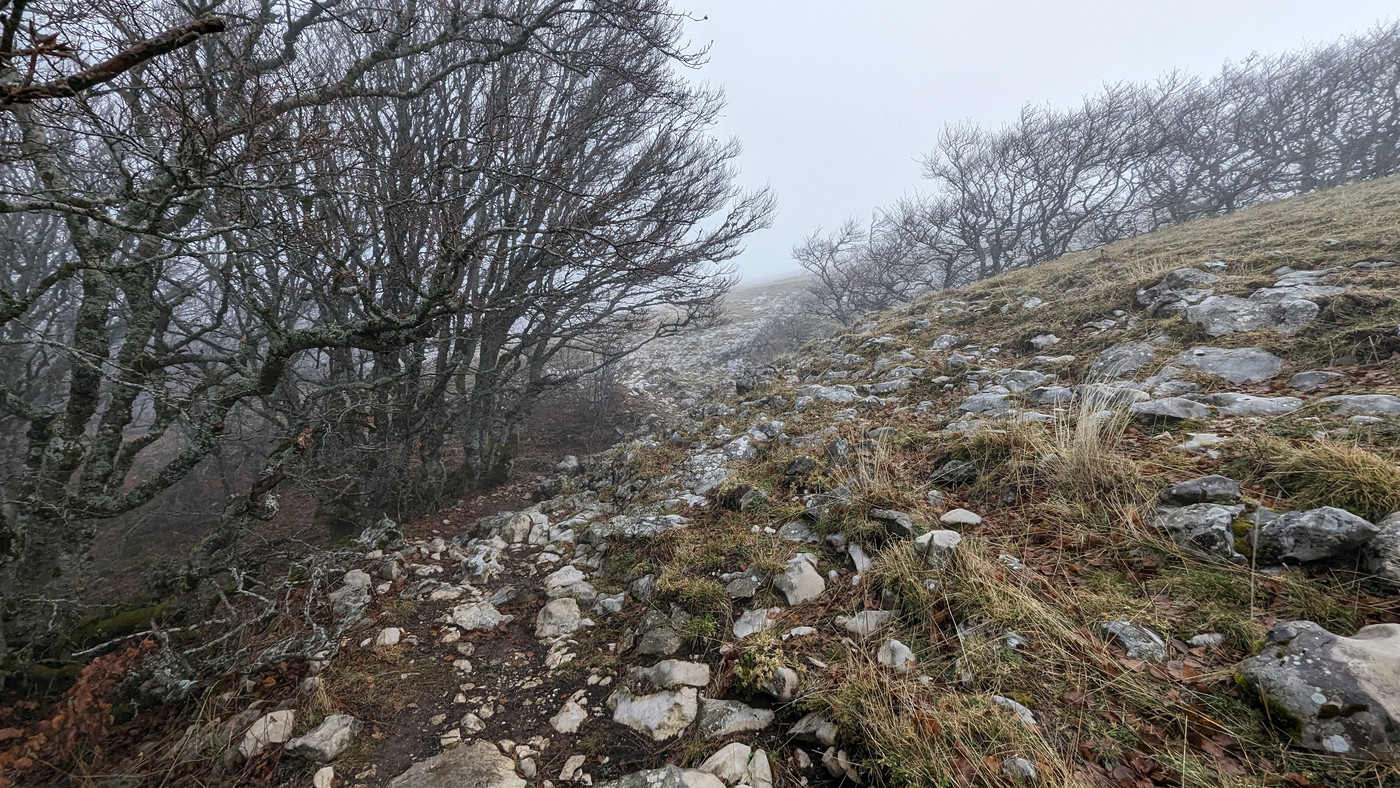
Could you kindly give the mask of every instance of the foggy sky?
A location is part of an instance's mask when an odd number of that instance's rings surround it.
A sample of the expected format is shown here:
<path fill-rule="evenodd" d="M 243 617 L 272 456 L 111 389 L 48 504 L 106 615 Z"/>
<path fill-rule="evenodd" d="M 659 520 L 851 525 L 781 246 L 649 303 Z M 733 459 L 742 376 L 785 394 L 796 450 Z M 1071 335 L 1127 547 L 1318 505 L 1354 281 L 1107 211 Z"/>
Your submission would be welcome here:
<path fill-rule="evenodd" d="M 752 237 L 736 266 L 747 281 L 799 272 L 789 249 L 821 225 L 830 229 L 852 215 L 861 218 L 920 186 L 918 157 L 932 149 L 941 126 L 964 118 L 995 125 L 1013 119 L 1025 102 L 1070 106 L 1108 81 L 1147 80 L 1178 67 L 1199 74 L 1213 74 L 1227 58 L 1238 60 L 1253 52 L 1276 53 L 1363 30 L 1397 13 L 1394 0 L 1223 0 L 1182 2 L 1105 0 L 977 0 L 678 0 L 677 6 L 706 19 L 688 25 L 693 46 L 711 45 L 711 62 L 692 77 L 723 87 L 729 102 L 717 134 L 742 140 L 741 183 L 747 187 L 772 186 L 779 203 L 775 227 Z"/>

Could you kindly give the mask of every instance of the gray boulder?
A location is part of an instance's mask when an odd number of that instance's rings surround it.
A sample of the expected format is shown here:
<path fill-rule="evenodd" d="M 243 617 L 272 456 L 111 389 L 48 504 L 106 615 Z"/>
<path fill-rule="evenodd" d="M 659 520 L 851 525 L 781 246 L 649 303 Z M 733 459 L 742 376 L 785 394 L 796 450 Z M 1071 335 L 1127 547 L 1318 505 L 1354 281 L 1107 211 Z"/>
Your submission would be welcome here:
<path fill-rule="evenodd" d="M 1292 397 L 1261 397 L 1237 393 L 1218 393 L 1207 395 L 1201 398 L 1203 402 L 1216 408 L 1220 414 L 1234 416 L 1269 416 L 1286 414 L 1295 411 L 1303 405 L 1302 400 Z"/>
<path fill-rule="evenodd" d="M 570 597 L 554 598 L 542 608 L 536 619 L 535 636 L 542 639 L 551 639 L 571 634 L 578 630 L 581 624 L 581 613 L 577 599 Z"/>
<path fill-rule="evenodd" d="M 781 608 L 759 608 L 746 611 L 739 616 L 735 621 L 732 629 L 735 639 L 739 640 L 767 629 L 774 625 L 774 617 L 781 612 Z"/>
<path fill-rule="evenodd" d="M 381 518 L 376 524 L 366 527 L 358 536 L 356 542 L 364 550 L 371 551 L 376 549 L 388 552 L 400 549 L 404 546 L 402 531 L 395 522 L 386 516 Z"/>
<path fill-rule="evenodd" d="M 976 480 L 978 473 L 976 465 L 972 462 L 960 460 L 950 460 L 943 465 L 929 478 L 933 484 L 952 485 L 972 482 Z"/>
<path fill-rule="evenodd" d="M 1394 585 L 1400 585 L 1400 511 L 1388 516 L 1377 524 L 1380 532 L 1362 548 L 1362 567 L 1368 572 Z"/>
<path fill-rule="evenodd" d="M 625 687 L 619 689 L 609 697 L 607 703 L 613 710 L 613 721 L 649 735 L 656 742 L 678 735 L 696 719 L 698 694 L 694 687 L 683 687 L 642 696 L 635 696 Z"/>
<path fill-rule="evenodd" d="M 1320 402 L 1337 406 L 1335 416 L 1375 416 L 1379 417 L 1400 415 L 1400 397 L 1383 394 L 1372 394 L 1368 395 L 1339 395 L 1322 398 Z"/>
<path fill-rule="evenodd" d="M 1347 511 L 1333 507 L 1321 507 L 1303 512 L 1290 512 L 1282 514 L 1259 527 L 1251 533 L 1250 540 L 1258 562 L 1268 564 L 1290 561 L 1305 562 L 1325 560 L 1345 556 L 1352 553 L 1379 533 L 1377 526 Z"/>
<path fill-rule="evenodd" d="M 388 788 L 459 788 L 466 785 L 475 788 L 525 788 L 527 782 L 516 775 L 514 760 L 501 753 L 493 743 L 481 739 L 466 745 L 457 747 L 416 763 L 388 782 Z"/>
<path fill-rule="evenodd" d="M 635 676 L 648 682 L 660 689 L 669 689 L 681 686 L 688 686 L 702 688 L 709 684 L 711 672 L 708 664 L 666 659 L 649 668 L 635 666 L 629 669 L 629 675 Z"/>
<path fill-rule="evenodd" d="M 461 605 L 454 608 L 449 615 L 453 624 L 467 631 L 482 630 L 493 630 L 502 623 L 510 621 L 512 617 L 502 615 L 489 601 Z"/>
<path fill-rule="evenodd" d="M 1270 379 L 1277 375 L 1282 369 L 1281 359 L 1259 348 L 1243 348 L 1227 349 L 1199 346 L 1179 354 L 1173 360 L 1173 365 L 1222 378 L 1233 383 L 1257 382 Z"/>
<path fill-rule="evenodd" d="M 933 530 L 922 535 L 913 541 L 911 545 L 911 550 L 915 556 L 922 559 L 926 565 L 932 568 L 944 568 L 951 560 L 962 540 L 962 536 L 958 532 L 949 530 Z"/>
<path fill-rule="evenodd" d="M 1166 398 L 1136 403 L 1129 407 L 1129 414 L 1139 421 L 1154 424 L 1164 423 L 1171 424 L 1193 419 L 1198 420 L 1209 418 L 1210 412 L 1207 407 L 1197 402 L 1179 397 L 1168 397 Z"/>
<path fill-rule="evenodd" d="M 1123 386 L 1100 384 L 1083 384 L 1077 387 L 1076 392 L 1083 402 L 1083 407 L 1089 410 L 1120 410 L 1151 398 L 1147 392 L 1134 388 Z"/>
<path fill-rule="evenodd" d="M 1183 506 L 1200 503 L 1216 503 L 1238 501 L 1241 496 L 1241 488 L 1238 482 L 1220 475 L 1209 475 L 1185 481 L 1174 485 L 1161 493 L 1160 498 L 1164 504 L 1175 506 Z"/>
<path fill-rule="evenodd" d="M 1233 563 L 1244 563 L 1246 558 L 1235 550 L 1233 523 L 1244 511 L 1244 506 L 1228 506 L 1212 503 L 1197 503 L 1179 507 L 1160 507 L 1149 515 L 1150 522 L 1162 529 L 1187 553 L 1205 560 L 1224 560 Z"/>
<path fill-rule="evenodd" d="M 1018 369 L 997 376 L 997 381 L 1013 393 L 1019 394 L 1051 382 L 1056 379 L 1054 375 L 1049 375 L 1026 369 Z"/>
<path fill-rule="evenodd" d="M 789 738 L 818 743 L 824 746 L 829 747 L 836 744 L 838 735 L 838 725 L 814 712 L 806 715 L 797 721 L 788 732 Z"/>
<path fill-rule="evenodd" d="M 1351 638 L 1339 636 L 1308 620 L 1281 623 L 1270 630 L 1260 654 L 1245 660 L 1237 667 L 1238 678 L 1267 701 L 1274 722 L 1290 732 L 1307 749 L 1351 757 L 1393 760 L 1400 756 L 1400 624 L 1383 624 L 1364 627 Z"/>
<path fill-rule="evenodd" d="M 1210 297 L 1186 309 L 1186 317 L 1188 321 L 1202 326 L 1211 337 L 1219 337 L 1241 332 L 1271 330 L 1284 335 L 1291 335 L 1315 319 L 1320 312 L 1320 307 L 1314 302 L 1302 299 L 1278 301 L 1251 300 L 1225 295 Z"/>
<path fill-rule="evenodd" d="M 969 396 L 958 406 L 958 410 L 962 412 L 984 415 L 999 415 L 1010 411 L 1012 407 L 1009 395 L 998 393 L 980 393 Z"/>
<path fill-rule="evenodd" d="M 1142 342 L 1122 342 L 1109 347 L 1090 368 L 1090 376 L 1097 378 L 1118 378 L 1132 373 L 1156 359 L 1156 350 L 1152 345 Z"/>
<path fill-rule="evenodd" d="M 1069 403 L 1074 397 L 1074 392 L 1071 388 L 1056 386 L 1034 388 L 1026 394 L 1026 399 L 1032 403 L 1037 404 L 1059 405 Z"/>
<path fill-rule="evenodd" d="M 786 467 L 784 473 L 788 476 L 804 476 L 809 474 L 815 470 L 817 466 L 816 460 L 809 455 L 800 455 L 792 460 Z"/>
<path fill-rule="evenodd" d="M 1148 308 L 1148 315 L 1165 315 L 1179 312 L 1191 304 L 1199 301 L 1211 293 L 1210 289 L 1202 286 L 1217 282 L 1219 277 L 1202 270 L 1191 268 L 1184 268 L 1169 272 L 1158 285 L 1138 291 L 1136 299 L 1138 304 Z"/>

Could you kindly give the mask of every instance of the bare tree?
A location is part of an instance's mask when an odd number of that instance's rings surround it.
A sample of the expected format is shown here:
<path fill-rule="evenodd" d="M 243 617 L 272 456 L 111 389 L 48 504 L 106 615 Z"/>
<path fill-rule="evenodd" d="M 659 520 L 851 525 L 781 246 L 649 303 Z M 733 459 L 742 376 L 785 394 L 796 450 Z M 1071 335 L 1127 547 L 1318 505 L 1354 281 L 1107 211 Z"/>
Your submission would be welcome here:
<path fill-rule="evenodd" d="M 442 491 L 468 489 L 505 469 L 522 409 L 554 381 L 549 362 L 562 348 L 594 345 L 611 356 L 635 347 L 634 328 L 664 332 L 705 310 L 741 237 L 767 220 L 768 196 L 734 194 L 728 162 L 737 151 L 706 136 L 719 102 L 676 81 L 670 64 L 700 62 L 677 46 L 677 16 L 663 0 L 410 1 L 388 5 L 357 0 L 276 4 L 268 0 L 230 0 L 205 9 L 131 0 L 89 7 L 75 2 L 36 19 L 33 50 L 59 32 L 80 75 L 90 62 L 118 64 L 67 86 L 20 93 L 0 110 L 0 203 L 7 243 L 27 248 L 22 270 L 5 279 L 0 297 L 0 368 L 25 372 L 0 381 L 0 420 L 4 445 L 18 448 L 3 464 L 5 562 L 0 577 L 11 637 L 26 641 L 85 580 L 86 548 L 102 522 L 150 502 L 222 449 L 233 426 L 255 418 L 269 427 L 270 453 L 250 491 L 231 502 L 204 555 L 226 550 L 252 518 L 275 512 L 275 488 L 287 475 L 330 465 L 327 453 L 362 437 L 382 455 L 405 455 L 388 443 L 401 438 L 444 470 L 451 442 L 457 467 L 440 471 Z M 0 84 L 56 85 L 63 62 L 26 77 L 15 55 L 0 73 Z M 221 21 L 217 35 L 163 37 L 192 18 Z M 366 460 L 348 471 L 377 478 L 380 466 Z M 693 230 L 700 220 L 729 210 L 708 233 Z M 680 316 L 651 324 L 662 304 Z"/>
<path fill-rule="evenodd" d="M 1014 123 L 993 129 L 966 122 L 945 127 L 923 165 L 932 194 L 897 204 L 867 231 L 852 225 L 829 237 L 814 236 L 793 252 L 798 261 L 817 275 L 815 289 L 830 313 L 848 316 L 867 308 L 881 308 L 935 287 L 987 277 L 1186 220 L 1225 213 L 1275 198 L 1395 173 L 1400 162 L 1400 24 L 1393 24 L 1323 47 L 1229 64 L 1208 80 L 1173 72 L 1152 84 L 1113 83 L 1069 111 L 1027 105 Z M 905 245 L 898 256 L 862 249 L 879 240 L 884 251 L 890 228 Z"/>

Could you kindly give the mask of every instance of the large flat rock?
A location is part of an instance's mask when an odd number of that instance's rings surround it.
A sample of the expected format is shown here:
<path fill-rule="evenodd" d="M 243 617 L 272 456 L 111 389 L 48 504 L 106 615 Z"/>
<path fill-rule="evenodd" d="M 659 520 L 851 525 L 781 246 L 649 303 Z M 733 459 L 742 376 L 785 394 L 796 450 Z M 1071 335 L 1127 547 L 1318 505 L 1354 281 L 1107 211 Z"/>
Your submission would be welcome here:
<path fill-rule="evenodd" d="M 484 741 L 477 741 L 470 744 L 452 749 L 415 764 L 388 783 L 388 788 L 506 788 L 525 788 L 527 782 L 516 774 L 514 761 L 500 752 L 494 744 Z"/>

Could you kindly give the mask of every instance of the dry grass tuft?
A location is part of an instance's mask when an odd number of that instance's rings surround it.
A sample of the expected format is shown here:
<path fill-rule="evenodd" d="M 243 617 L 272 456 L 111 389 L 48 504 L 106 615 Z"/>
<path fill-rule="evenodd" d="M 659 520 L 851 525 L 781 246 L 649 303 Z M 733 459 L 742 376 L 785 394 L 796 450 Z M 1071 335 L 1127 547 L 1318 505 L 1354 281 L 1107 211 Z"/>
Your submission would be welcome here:
<path fill-rule="evenodd" d="M 1245 445 L 1235 462 L 1262 484 L 1289 496 L 1291 504 L 1298 508 L 1329 506 L 1345 509 L 1371 521 L 1377 521 L 1400 509 L 1400 467 L 1393 461 L 1355 443 L 1327 439 L 1298 446 L 1280 438 L 1265 438 Z"/>
<path fill-rule="evenodd" d="M 1092 397 L 1081 397 L 1077 408 L 1056 410 L 1055 459 L 1053 466 L 1053 481 L 1056 489 L 1066 499 L 1116 504 L 1144 500 L 1149 494 L 1140 464 L 1120 449 L 1129 420 L 1123 411 L 1106 409 Z"/>
<path fill-rule="evenodd" d="M 987 698 L 949 692 L 939 686 L 920 682 L 915 675 L 895 673 L 858 654 L 852 654 L 845 664 L 843 675 L 824 690 L 820 698 L 843 730 L 870 744 L 867 764 L 887 774 L 890 785 L 946 785 L 956 774 L 962 778 L 956 784 L 999 785 L 1006 782 L 999 769 L 1005 760 L 1018 756 L 1033 761 L 1045 785 L 1088 786 L 1035 729 L 1024 726 L 1015 714 L 999 709 Z"/>

